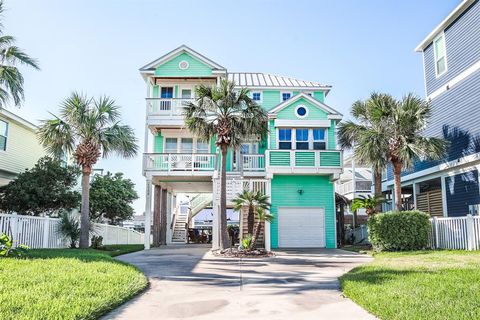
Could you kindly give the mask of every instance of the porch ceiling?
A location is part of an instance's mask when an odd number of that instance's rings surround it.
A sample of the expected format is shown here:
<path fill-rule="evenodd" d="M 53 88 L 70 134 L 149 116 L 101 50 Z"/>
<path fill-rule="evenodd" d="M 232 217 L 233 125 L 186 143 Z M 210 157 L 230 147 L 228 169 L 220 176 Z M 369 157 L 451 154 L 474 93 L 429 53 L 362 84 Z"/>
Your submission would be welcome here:
<path fill-rule="evenodd" d="M 152 182 L 155 185 L 161 185 L 177 193 L 209 193 L 213 191 L 212 185 L 211 176 L 206 179 L 192 179 L 192 177 L 188 177 L 191 179 L 183 179 L 180 177 L 167 177 L 170 179 L 166 179 L 165 177 L 153 177 Z M 197 178 L 202 178 L 201 176 Z M 171 179 L 176 178 L 178 179 Z"/>

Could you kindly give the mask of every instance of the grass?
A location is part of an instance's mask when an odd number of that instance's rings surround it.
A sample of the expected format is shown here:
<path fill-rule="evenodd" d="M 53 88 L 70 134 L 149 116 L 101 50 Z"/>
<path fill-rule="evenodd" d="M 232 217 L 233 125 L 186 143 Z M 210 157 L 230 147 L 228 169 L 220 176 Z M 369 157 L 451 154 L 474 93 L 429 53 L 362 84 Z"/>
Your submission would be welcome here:
<path fill-rule="evenodd" d="M 146 277 L 136 268 L 116 260 L 111 257 L 143 249 L 143 246 L 133 245 L 126 246 L 107 246 L 107 250 L 79 249 L 38 249 L 30 250 L 27 259 L 5 258 L 0 259 L 0 315 L 2 320 L 15 319 L 95 319 L 102 314 L 114 308 L 143 290 L 148 284 Z"/>
<path fill-rule="evenodd" d="M 384 320 L 397 319 L 480 319 L 480 252 L 453 251 L 421 251 L 402 253 L 383 253 L 375 254 L 373 263 L 356 268 L 341 277 L 340 281 L 344 294 L 375 315 Z"/>

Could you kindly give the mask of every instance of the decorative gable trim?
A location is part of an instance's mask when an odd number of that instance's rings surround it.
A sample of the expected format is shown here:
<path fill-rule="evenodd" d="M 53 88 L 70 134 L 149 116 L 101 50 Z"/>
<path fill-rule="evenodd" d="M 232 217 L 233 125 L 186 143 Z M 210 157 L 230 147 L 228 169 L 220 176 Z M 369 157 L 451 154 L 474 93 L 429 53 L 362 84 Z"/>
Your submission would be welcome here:
<path fill-rule="evenodd" d="M 330 120 L 295 120 L 279 119 L 275 119 L 274 122 L 274 127 L 316 127 L 329 128 L 331 123 L 330 124 Z"/>
<path fill-rule="evenodd" d="M 342 118 L 342 114 L 334 109 L 323 103 L 304 93 L 300 93 L 281 103 L 277 106 L 269 111 L 269 118 L 275 118 L 277 113 L 289 106 L 300 99 L 303 98 L 317 107 L 329 113 L 329 119 L 333 119 Z"/>
<path fill-rule="evenodd" d="M 226 72 L 226 69 L 222 66 L 218 64 L 197 52 L 185 45 L 181 45 L 181 46 L 175 49 L 164 55 L 152 62 L 140 68 L 140 73 L 152 73 L 157 67 L 179 55 L 184 52 L 188 53 L 188 54 L 206 64 L 213 69 L 213 72 Z"/>

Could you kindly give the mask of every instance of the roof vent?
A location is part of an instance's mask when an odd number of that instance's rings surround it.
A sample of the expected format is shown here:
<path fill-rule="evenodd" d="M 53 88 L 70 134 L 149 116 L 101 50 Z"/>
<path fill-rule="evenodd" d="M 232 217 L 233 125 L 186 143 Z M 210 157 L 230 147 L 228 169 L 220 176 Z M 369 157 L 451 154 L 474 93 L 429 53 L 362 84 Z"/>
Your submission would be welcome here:
<path fill-rule="evenodd" d="M 187 61 L 183 60 L 179 62 L 179 69 L 184 70 L 188 69 L 189 67 L 189 63 Z"/>

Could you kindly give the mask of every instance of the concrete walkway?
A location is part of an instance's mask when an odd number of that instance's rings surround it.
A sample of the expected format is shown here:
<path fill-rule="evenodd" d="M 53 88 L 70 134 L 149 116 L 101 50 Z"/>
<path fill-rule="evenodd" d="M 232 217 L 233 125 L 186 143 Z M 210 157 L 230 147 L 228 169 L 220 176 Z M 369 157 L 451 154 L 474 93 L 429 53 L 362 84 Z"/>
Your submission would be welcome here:
<path fill-rule="evenodd" d="M 206 246 L 182 246 L 143 251 L 122 256 L 119 259 L 137 266 L 149 277 L 151 287 L 143 294 L 104 317 L 104 319 L 220 319 L 224 320 L 241 319 L 344 319 L 376 319 L 350 300 L 343 297 L 339 289 L 338 277 L 358 265 L 370 261 L 370 257 L 339 250 L 313 249 L 276 252 L 276 257 L 264 259 L 226 259 L 214 257 Z"/>

